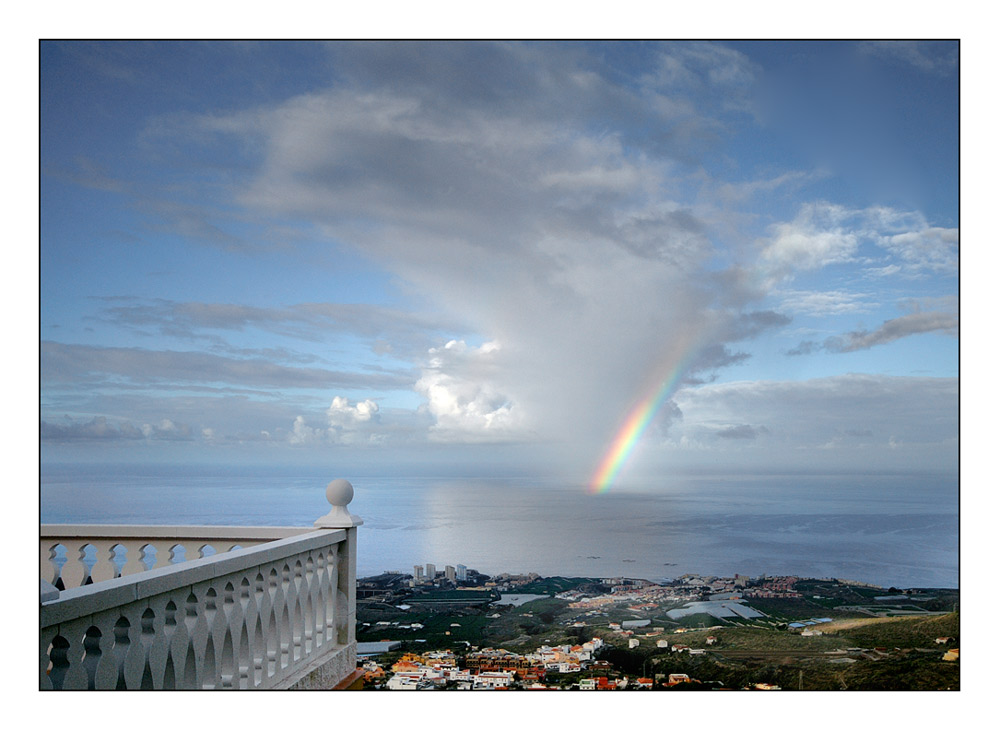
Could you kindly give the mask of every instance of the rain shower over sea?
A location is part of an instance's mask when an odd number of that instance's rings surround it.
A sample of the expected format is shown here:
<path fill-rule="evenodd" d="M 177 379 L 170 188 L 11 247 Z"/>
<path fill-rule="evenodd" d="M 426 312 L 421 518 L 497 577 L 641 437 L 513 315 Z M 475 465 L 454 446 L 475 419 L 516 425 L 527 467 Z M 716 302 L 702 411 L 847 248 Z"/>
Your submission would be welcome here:
<path fill-rule="evenodd" d="M 349 510 L 366 521 L 359 531 L 358 574 L 364 576 L 391 570 L 410 572 L 414 564 L 463 565 L 487 574 L 533 572 L 545 575 L 646 578 L 655 581 L 692 573 L 725 576 L 790 575 L 852 579 L 890 587 L 958 587 L 958 487 L 955 475 L 688 475 L 616 488 L 597 495 L 585 485 L 538 479 L 468 479 L 421 477 L 372 477 L 332 474 L 330 468 L 44 464 L 41 471 L 41 522 L 50 523 L 308 525 L 329 510 L 323 488 L 333 477 L 349 477 L 356 491 Z"/>

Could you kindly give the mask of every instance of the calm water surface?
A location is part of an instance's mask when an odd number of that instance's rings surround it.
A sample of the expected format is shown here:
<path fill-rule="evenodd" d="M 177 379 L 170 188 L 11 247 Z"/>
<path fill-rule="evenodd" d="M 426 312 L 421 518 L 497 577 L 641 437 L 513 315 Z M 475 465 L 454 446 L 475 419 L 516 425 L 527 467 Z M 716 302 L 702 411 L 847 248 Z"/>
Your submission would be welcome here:
<path fill-rule="evenodd" d="M 352 479 L 356 496 L 349 509 L 366 521 L 359 531 L 358 575 L 371 575 L 387 569 L 411 571 L 414 564 L 463 565 L 487 573 L 534 571 L 543 575 L 628 576 L 657 580 L 692 573 L 723 575 L 788 574 L 856 579 L 884 585 L 958 587 L 958 489 L 955 477 L 925 476 L 744 476 L 682 477 L 631 489 L 615 488 L 606 495 L 589 495 L 583 487 L 532 480 Z M 308 525 L 330 509 L 323 494 L 329 471 L 203 467 L 122 467 L 63 465 L 42 467 L 41 522 L 268 525 Z"/>

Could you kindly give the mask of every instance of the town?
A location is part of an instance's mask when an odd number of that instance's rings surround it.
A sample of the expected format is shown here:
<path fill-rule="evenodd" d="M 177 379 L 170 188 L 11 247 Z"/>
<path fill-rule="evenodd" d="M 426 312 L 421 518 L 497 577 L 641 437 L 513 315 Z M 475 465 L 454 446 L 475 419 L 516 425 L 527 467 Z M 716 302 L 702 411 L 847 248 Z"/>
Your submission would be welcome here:
<path fill-rule="evenodd" d="M 413 573 L 391 572 L 358 580 L 358 663 L 366 689 L 613 690 L 786 690 L 882 688 L 958 689 L 958 591 L 951 589 L 889 589 L 848 579 L 814 579 L 792 576 L 703 576 L 691 573 L 660 583 L 634 578 L 543 577 L 535 573 L 486 575 L 460 564 L 439 569 L 433 564 L 414 566 Z"/>

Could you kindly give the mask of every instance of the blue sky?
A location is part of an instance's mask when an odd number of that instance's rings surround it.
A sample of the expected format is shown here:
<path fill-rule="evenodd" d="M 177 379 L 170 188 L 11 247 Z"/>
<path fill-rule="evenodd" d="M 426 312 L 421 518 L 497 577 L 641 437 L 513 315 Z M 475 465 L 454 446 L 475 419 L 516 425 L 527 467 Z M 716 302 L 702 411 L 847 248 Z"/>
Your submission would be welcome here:
<path fill-rule="evenodd" d="M 622 480 L 676 470 L 957 471 L 958 457 L 958 47 L 949 42 L 399 43 L 216 43 L 44 42 L 40 50 L 40 170 L 41 432 L 43 461 L 335 462 L 378 470 L 533 469 L 586 480 L 630 409 L 656 382 L 679 370 L 679 382 L 641 439 Z"/>

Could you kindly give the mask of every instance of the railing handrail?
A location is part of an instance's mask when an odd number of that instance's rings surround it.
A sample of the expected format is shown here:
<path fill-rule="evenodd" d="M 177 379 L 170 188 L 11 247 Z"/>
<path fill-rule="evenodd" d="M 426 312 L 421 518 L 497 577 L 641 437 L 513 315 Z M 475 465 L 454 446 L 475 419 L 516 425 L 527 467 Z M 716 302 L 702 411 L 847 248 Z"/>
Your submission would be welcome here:
<path fill-rule="evenodd" d="M 139 524 L 73 524 L 52 523 L 40 525 L 39 537 L 43 540 L 59 538 L 132 539 L 150 538 L 171 539 L 240 540 L 238 539 L 271 541 L 302 534 L 315 530 L 310 526 L 244 526 L 222 525 L 161 525 Z"/>
<path fill-rule="evenodd" d="M 41 626 L 45 627 L 73 620 L 94 612 L 96 608 L 104 609 L 146 598 L 269 562 L 278 561 L 308 550 L 342 542 L 347 535 L 345 530 L 320 529 L 301 536 L 288 537 L 257 546 L 196 559 L 139 573 L 61 591 L 58 599 L 41 604 Z"/>

